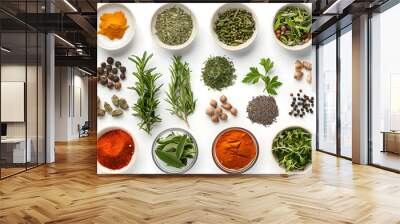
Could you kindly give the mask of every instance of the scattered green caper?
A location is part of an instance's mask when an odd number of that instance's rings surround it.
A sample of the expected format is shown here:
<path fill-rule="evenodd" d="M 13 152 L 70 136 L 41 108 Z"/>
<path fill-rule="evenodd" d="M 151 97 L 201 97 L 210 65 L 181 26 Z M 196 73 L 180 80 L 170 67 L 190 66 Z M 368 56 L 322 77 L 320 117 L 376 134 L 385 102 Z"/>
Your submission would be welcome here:
<path fill-rule="evenodd" d="M 118 69 L 121 65 L 121 62 L 120 61 L 116 61 L 115 64 L 115 65 Z"/>
<path fill-rule="evenodd" d="M 119 106 L 120 105 L 119 102 L 120 99 L 118 98 L 119 97 L 114 94 L 111 99 L 113 104 L 116 106 Z"/>
<path fill-rule="evenodd" d="M 99 109 L 101 108 L 97 109 L 97 116 L 101 117 L 105 116 L 105 110 L 103 109 Z"/>
<path fill-rule="evenodd" d="M 117 117 L 122 115 L 123 113 L 123 111 L 119 109 L 116 109 L 112 111 L 112 117 Z"/>
<path fill-rule="evenodd" d="M 113 111 L 113 110 L 110 104 L 106 102 L 104 102 L 104 105 L 105 111 L 109 113 Z"/>
<path fill-rule="evenodd" d="M 124 98 L 120 98 L 119 101 L 119 105 L 121 109 L 125 110 L 129 108 L 129 105 L 128 105 L 126 100 Z"/>

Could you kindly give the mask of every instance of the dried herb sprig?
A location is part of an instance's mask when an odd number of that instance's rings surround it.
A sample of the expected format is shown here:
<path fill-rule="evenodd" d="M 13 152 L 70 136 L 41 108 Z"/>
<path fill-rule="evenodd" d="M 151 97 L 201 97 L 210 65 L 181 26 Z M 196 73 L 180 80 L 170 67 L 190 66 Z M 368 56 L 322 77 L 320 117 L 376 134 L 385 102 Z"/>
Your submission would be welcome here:
<path fill-rule="evenodd" d="M 154 54 L 147 55 L 145 51 L 142 57 L 134 56 L 129 57 L 130 60 L 134 62 L 136 66 L 136 70 L 133 74 L 137 79 L 134 87 L 128 87 L 137 93 L 138 97 L 137 101 L 132 108 L 134 112 L 133 115 L 138 117 L 142 120 L 139 123 L 139 128 L 145 131 L 149 134 L 151 134 L 151 131 L 155 123 L 161 122 L 161 118 L 156 112 L 159 102 L 157 95 L 162 85 L 157 85 L 156 82 L 161 76 L 161 74 L 155 72 L 156 68 L 146 68 L 148 62 Z"/>
<path fill-rule="evenodd" d="M 270 77 L 274 63 L 268 58 L 262 58 L 259 64 L 264 68 L 265 74 L 261 74 L 257 68 L 258 67 L 252 67 L 251 66 L 250 71 L 242 81 L 243 83 L 247 83 L 256 84 L 260 79 L 264 81 L 265 87 L 264 91 L 266 91 L 269 95 L 273 96 L 277 95 L 276 89 L 282 85 L 282 83 L 278 81 L 278 76 L 274 75 L 271 79 Z"/>
<path fill-rule="evenodd" d="M 173 64 L 170 66 L 171 80 L 167 94 L 167 98 L 166 100 L 171 106 L 170 110 L 171 114 L 175 115 L 181 119 L 189 126 L 188 120 L 188 116 L 194 112 L 196 105 L 196 101 L 198 101 L 194 99 L 193 93 L 191 88 L 190 75 L 190 69 L 188 63 L 181 61 L 181 56 L 173 56 Z"/>
<path fill-rule="evenodd" d="M 235 70 L 233 62 L 226 57 L 222 56 L 215 56 L 213 57 L 209 57 L 206 62 L 202 70 L 202 78 L 205 84 L 206 85 L 211 88 L 220 91 L 224 88 L 228 87 L 234 84 L 236 77 Z"/>
<path fill-rule="evenodd" d="M 218 19 L 215 21 L 214 26 L 215 33 L 217 34 L 219 40 L 227 45 L 231 46 L 235 46 L 240 45 L 244 43 L 251 38 L 254 33 L 255 29 L 255 21 L 251 13 L 246 10 L 242 9 L 228 9 L 218 15 Z"/>

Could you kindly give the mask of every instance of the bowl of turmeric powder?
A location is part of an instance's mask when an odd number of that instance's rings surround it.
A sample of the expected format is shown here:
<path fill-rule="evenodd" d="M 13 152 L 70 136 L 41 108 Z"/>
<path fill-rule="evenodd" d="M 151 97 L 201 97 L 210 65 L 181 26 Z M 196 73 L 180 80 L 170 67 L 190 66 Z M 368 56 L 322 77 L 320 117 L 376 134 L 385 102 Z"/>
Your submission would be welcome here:
<path fill-rule="evenodd" d="M 103 4 L 98 8 L 97 19 L 98 22 L 97 27 L 97 42 L 100 47 L 107 50 L 115 50 L 120 49 L 124 47 L 132 40 L 135 33 L 135 28 L 136 26 L 134 17 L 130 10 L 123 4 L 107 3 L 108 4 Z"/>
<path fill-rule="evenodd" d="M 219 133 L 215 139 L 213 144 L 212 151 L 214 161 L 219 168 L 223 171 L 227 173 L 234 174 L 238 174 L 243 173 L 250 169 L 256 162 L 258 157 L 259 151 L 259 146 L 257 141 L 254 135 L 249 131 L 243 128 L 237 127 L 233 127 L 224 130 Z"/>

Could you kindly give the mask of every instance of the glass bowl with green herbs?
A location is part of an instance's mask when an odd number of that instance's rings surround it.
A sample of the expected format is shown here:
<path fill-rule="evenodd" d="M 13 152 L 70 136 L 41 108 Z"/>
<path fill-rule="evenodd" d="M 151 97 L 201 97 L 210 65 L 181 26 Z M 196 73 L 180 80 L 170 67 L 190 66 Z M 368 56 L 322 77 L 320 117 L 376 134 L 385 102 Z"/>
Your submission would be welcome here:
<path fill-rule="evenodd" d="M 312 23 L 312 15 L 309 7 L 304 4 L 299 4 L 294 3 L 290 4 L 286 4 L 278 10 L 274 18 L 272 26 L 275 38 L 280 45 L 286 49 L 295 51 L 302 50 L 310 46 L 312 41 L 311 27 Z"/>
<path fill-rule="evenodd" d="M 198 147 L 194 137 L 187 131 L 183 129 L 179 128 L 171 128 L 163 131 L 156 137 L 153 143 L 152 150 L 152 156 L 155 163 L 158 168 L 162 171 L 168 174 L 181 174 L 185 173 L 192 168 L 196 161 L 198 156 Z"/>
<path fill-rule="evenodd" d="M 192 43 L 196 35 L 197 31 L 197 23 L 195 18 L 193 14 L 189 8 L 182 4 L 178 3 L 169 3 L 161 6 L 153 15 L 151 22 L 151 31 L 153 38 L 158 45 L 166 49 L 171 50 L 178 50 L 182 49 L 186 47 Z"/>
<path fill-rule="evenodd" d="M 312 162 L 312 135 L 309 131 L 304 128 L 296 126 L 292 126 L 284 129 L 277 134 L 273 140 L 272 147 L 272 152 L 275 159 L 279 164 L 287 172 L 300 172 L 306 170 Z"/>
<path fill-rule="evenodd" d="M 238 3 L 226 3 L 216 10 L 212 18 L 211 23 L 211 32 L 217 44 L 221 47 L 226 50 L 233 51 L 241 50 L 249 46 L 255 39 L 258 31 L 257 26 L 257 19 L 253 10 L 249 7 L 244 4 Z"/>

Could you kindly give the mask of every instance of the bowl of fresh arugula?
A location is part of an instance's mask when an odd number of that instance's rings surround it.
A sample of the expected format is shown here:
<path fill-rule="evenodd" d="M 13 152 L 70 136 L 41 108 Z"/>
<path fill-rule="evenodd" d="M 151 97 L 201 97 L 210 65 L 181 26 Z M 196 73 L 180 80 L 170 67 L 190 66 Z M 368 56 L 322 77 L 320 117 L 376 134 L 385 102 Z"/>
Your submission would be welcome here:
<path fill-rule="evenodd" d="M 279 164 L 287 172 L 300 172 L 306 170 L 311 165 L 312 161 L 312 136 L 311 132 L 306 129 L 302 127 L 296 126 L 292 126 L 282 130 L 274 137 L 272 145 L 272 152 L 275 159 Z"/>
<path fill-rule="evenodd" d="M 186 172 L 192 168 L 195 163 L 197 159 L 198 153 L 198 149 L 197 144 L 193 136 L 187 131 L 183 129 L 179 128 L 171 128 L 163 131 L 156 137 L 153 143 L 152 152 L 153 159 L 156 165 L 159 169 L 165 173 L 170 174 L 182 174 Z"/>
<path fill-rule="evenodd" d="M 279 45 L 286 49 L 294 51 L 299 51 L 307 48 L 311 46 L 312 40 L 311 28 L 312 22 L 312 14 L 310 8 L 306 4 L 296 3 L 289 3 L 291 4 L 286 4 L 279 9 L 274 17 L 272 26 L 275 39 Z"/>

